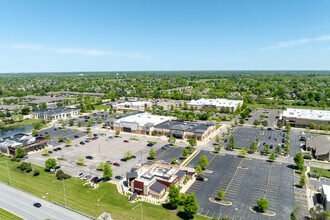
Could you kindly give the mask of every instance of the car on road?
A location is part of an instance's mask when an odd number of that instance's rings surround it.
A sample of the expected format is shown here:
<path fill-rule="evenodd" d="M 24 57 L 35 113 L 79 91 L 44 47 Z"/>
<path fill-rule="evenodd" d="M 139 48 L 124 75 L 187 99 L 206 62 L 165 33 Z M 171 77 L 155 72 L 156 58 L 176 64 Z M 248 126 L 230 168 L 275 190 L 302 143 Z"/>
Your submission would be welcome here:
<path fill-rule="evenodd" d="M 77 178 L 80 178 L 84 176 L 84 173 L 79 173 L 81 174 L 78 174 Z"/>
<path fill-rule="evenodd" d="M 129 143 L 129 141 L 127 140 L 125 140 L 122 142 Z"/>
<path fill-rule="evenodd" d="M 119 167 L 120 165 L 120 164 L 116 162 L 114 163 L 113 164 L 113 165 Z"/>
<path fill-rule="evenodd" d="M 80 146 L 80 144 L 76 144 L 73 146 L 78 147 Z"/>
<path fill-rule="evenodd" d="M 80 143 L 81 145 L 85 145 L 85 142 L 81 141 Z"/>
<path fill-rule="evenodd" d="M 121 176 L 115 176 L 116 179 L 121 180 L 124 178 Z"/>
<path fill-rule="evenodd" d="M 94 158 L 91 156 L 87 156 L 84 158 L 92 160 Z"/>
<path fill-rule="evenodd" d="M 146 145 L 149 147 L 153 147 L 154 145 L 154 144 L 150 142 Z"/>
<path fill-rule="evenodd" d="M 91 178 L 91 175 L 86 175 L 83 179 L 83 180 L 87 180 Z"/>
<path fill-rule="evenodd" d="M 41 207 L 41 204 L 39 203 L 34 203 L 33 206 L 39 208 Z"/>

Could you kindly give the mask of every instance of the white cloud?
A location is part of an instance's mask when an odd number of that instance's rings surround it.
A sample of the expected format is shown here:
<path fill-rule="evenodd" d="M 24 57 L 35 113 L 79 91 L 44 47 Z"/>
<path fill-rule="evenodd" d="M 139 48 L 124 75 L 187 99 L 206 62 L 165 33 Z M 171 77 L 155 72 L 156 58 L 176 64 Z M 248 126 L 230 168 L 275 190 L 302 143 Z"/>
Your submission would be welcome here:
<path fill-rule="evenodd" d="M 282 48 L 286 48 L 291 47 L 308 43 L 315 42 L 329 41 L 330 39 L 330 35 L 323 35 L 321 36 L 316 38 L 312 38 L 308 39 L 308 38 L 301 39 L 290 41 L 278 42 L 276 43 L 271 46 L 263 48 L 257 49 L 259 51 L 269 50 Z"/>

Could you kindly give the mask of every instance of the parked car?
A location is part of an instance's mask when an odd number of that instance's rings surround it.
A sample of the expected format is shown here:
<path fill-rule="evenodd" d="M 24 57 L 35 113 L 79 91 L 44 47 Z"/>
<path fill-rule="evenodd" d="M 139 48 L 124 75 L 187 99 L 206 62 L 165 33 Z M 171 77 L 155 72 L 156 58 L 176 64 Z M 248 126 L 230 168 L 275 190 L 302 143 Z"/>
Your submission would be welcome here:
<path fill-rule="evenodd" d="M 122 142 L 129 143 L 129 141 L 127 140 L 125 140 Z"/>
<path fill-rule="evenodd" d="M 86 139 L 85 142 L 89 143 L 90 141 L 91 143 L 91 139 Z"/>
<path fill-rule="evenodd" d="M 55 131 L 59 129 L 58 128 L 54 128 Z"/>
<path fill-rule="evenodd" d="M 108 164 L 112 165 L 112 162 L 111 161 L 107 161 Z"/>
<path fill-rule="evenodd" d="M 96 177 L 92 178 L 91 182 L 95 182 L 98 178 L 99 177 Z"/>
<path fill-rule="evenodd" d="M 84 158 L 92 160 L 94 158 L 91 156 L 87 156 Z"/>
<path fill-rule="evenodd" d="M 116 179 L 121 180 L 124 178 L 120 176 L 115 176 Z"/>
<path fill-rule="evenodd" d="M 87 180 L 91 178 L 91 175 L 86 175 L 83 179 L 83 180 Z"/>
<path fill-rule="evenodd" d="M 79 136 L 77 135 L 75 135 L 74 138 L 79 138 Z"/>
<path fill-rule="evenodd" d="M 97 140 L 97 138 L 95 137 L 93 137 L 92 140 Z"/>
<path fill-rule="evenodd" d="M 167 144 L 163 146 L 162 145 L 161 149 L 167 150 L 170 146 L 171 145 Z"/>
<path fill-rule="evenodd" d="M 59 150 L 56 148 L 54 149 L 52 150 L 56 152 Z"/>
<path fill-rule="evenodd" d="M 59 150 L 59 151 L 63 149 L 60 147 L 58 147 L 57 150 Z"/>
<path fill-rule="evenodd" d="M 200 181 L 204 181 L 204 177 L 200 176 L 198 176 L 197 175 L 196 180 Z"/>
<path fill-rule="evenodd" d="M 85 145 L 85 142 L 81 141 L 80 143 L 81 145 Z"/>
<path fill-rule="evenodd" d="M 127 158 L 122 158 L 121 161 L 126 162 L 127 160 Z"/>
<path fill-rule="evenodd" d="M 25 160 L 29 158 L 28 156 L 24 156 L 21 160 Z"/>
<path fill-rule="evenodd" d="M 84 173 L 79 173 L 81 174 L 78 174 L 77 178 L 80 178 L 84 176 Z"/>
<path fill-rule="evenodd" d="M 273 145 L 270 145 L 270 149 L 273 149 Z"/>
<path fill-rule="evenodd" d="M 80 146 L 80 144 L 76 144 L 73 146 L 78 147 Z"/>
<path fill-rule="evenodd" d="M 282 143 L 285 143 L 285 138 L 282 138 Z"/>
<path fill-rule="evenodd" d="M 52 151 L 48 151 L 49 154 L 52 154 L 54 152 Z"/>
<path fill-rule="evenodd" d="M 267 142 L 263 142 L 263 145 L 267 144 L 265 143 Z"/>
<path fill-rule="evenodd" d="M 301 141 L 306 141 L 306 138 L 305 137 L 301 137 L 300 140 Z"/>
<path fill-rule="evenodd" d="M 45 136 L 43 135 L 45 134 L 40 134 L 41 137 Z"/>
<path fill-rule="evenodd" d="M 33 206 L 39 208 L 41 207 L 41 204 L 39 203 L 34 203 Z"/>
<path fill-rule="evenodd" d="M 116 162 L 114 163 L 113 164 L 113 165 L 119 167 L 120 165 L 120 164 Z"/>
<path fill-rule="evenodd" d="M 48 134 L 48 132 L 45 132 L 45 134 Z"/>
<path fill-rule="evenodd" d="M 94 137 L 98 136 L 98 134 L 93 134 Z"/>
<path fill-rule="evenodd" d="M 153 147 L 154 145 L 154 144 L 150 142 L 146 145 L 149 147 Z"/>
<path fill-rule="evenodd" d="M 55 167 L 55 170 L 57 170 L 61 168 L 62 167 L 58 165 L 58 166 Z"/>

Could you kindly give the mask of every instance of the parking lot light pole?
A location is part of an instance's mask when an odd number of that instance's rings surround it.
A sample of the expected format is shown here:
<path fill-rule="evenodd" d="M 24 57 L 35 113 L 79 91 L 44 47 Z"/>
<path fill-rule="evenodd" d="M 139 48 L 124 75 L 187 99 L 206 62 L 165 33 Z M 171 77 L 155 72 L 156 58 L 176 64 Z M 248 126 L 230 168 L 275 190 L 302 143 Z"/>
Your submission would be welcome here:
<path fill-rule="evenodd" d="M 141 219 L 143 220 L 143 207 L 141 202 L 140 204 L 132 208 L 133 210 L 138 207 L 141 206 Z"/>

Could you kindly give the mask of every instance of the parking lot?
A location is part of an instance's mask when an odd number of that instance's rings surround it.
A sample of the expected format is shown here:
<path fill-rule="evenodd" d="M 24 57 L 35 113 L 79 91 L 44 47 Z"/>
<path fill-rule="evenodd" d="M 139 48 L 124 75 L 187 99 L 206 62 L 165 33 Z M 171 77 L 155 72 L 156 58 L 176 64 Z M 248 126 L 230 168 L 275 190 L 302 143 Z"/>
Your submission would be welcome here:
<path fill-rule="evenodd" d="M 213 173 L 205 173 L 204 176 L 209 180 L 205 181 L 196 181 L 186 193 L 195 192 L 199 206 L 199 214 L 214 218 L 228 217 L 231 219 L 288 219 L 295 206 L 294 200 L 293 171 L 287 164 L 271 164 L 258 159 L 249 160 L 229 155 L 216 155 L 210 162 L 207 169 L 213 171 Z M 266 198 L 269 202 L 269 210 L 276 212 L 275 218 L 251 212 L 248 208 L 255 206 L 260 197 Z M 232 206 L 225 206 L 208 201 L 210 197 L 217 197 L 218 190 L 222 190 L 226 193 L 224 199 L 232 202 Z"/>
<path fill-rule="evenodd" d="M 64 129 L 52 128 L 48 128 L 39 132 L 39 134 L 45 135 L 47 133 L 51 135 L 50 138 L 49 144 L 53 146 L 58 146 L 64 143 L 59 143 L 58 140 L 59 137 L 68 138 L 73 141 L 73 140 L 78 139 L 74 137 L 77 136 L 78 138 L 86 136 L 86 133 L 83 131 L 75 130 L 68 128 Z"/>
<path fill-rule="evenodd" d="M 196 168 L 198 166 L 200 157 L 204 155 L 205 156 L 206 156 L 209 163 L 210 164 L 215 156 L 215 154 L 212 154 L 211 151 L 208 151 L 202 150 L 189 162 L 190 163 L 186 165 L 187 167 Z"/>
<path fill-rule="evenodd" d="M 258 109 L 250 113 L 250 115 L 253 117 L 247 117 L 246 123 L 249 125 L 253 125 L 254 120 L 259 120 L 257 121 L 263 120 L 267 120 L 268 124 L 267 128 L 268 127 L 272 127 L 272 128 L 277 126 L 277 120 L 279 119 L 280 114 L 276 113 L 278 112 L 278 110 L 270 109 Z M 265 117 L 266 118 L 262 118 L 259 116 L 264 115 Z M 276 118 L 277 116 L 278 118 Z"/>
<path fill-rule="evenodd" d="M 180 160 L 180 159 L 182 156 L 182 154 L 184 147 L 170 147 L 170 148 L 166 150 L 162 149 L 158 149 L 156 152 L 156 157 L 158 162 L 167 164 L 171 163 L 173 158 L 176 158 L 176 160 Z"/>

